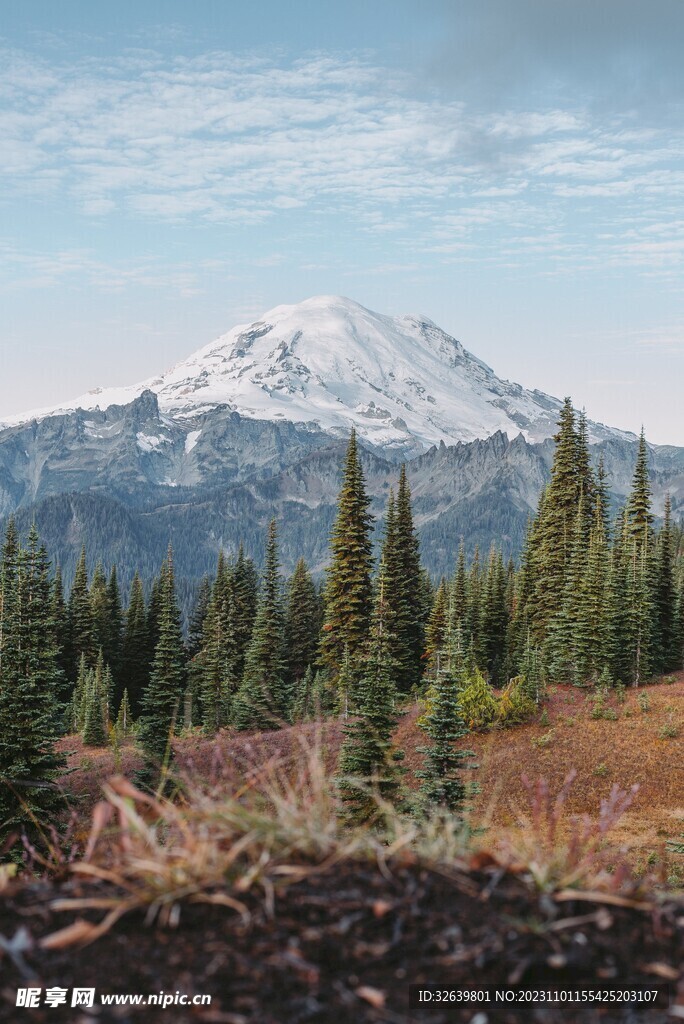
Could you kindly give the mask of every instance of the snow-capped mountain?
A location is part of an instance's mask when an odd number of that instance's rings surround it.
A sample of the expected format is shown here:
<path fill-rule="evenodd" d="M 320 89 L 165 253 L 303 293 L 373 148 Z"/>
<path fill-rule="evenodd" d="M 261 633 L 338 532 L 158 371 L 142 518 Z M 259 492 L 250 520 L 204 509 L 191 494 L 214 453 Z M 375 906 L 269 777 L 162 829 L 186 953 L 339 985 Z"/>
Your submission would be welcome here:
<path fill-rule="evenodd" d="M 512 437 L 520 432 L 533 443 L 554 433 L 560 402 L 555 398 L 497 378 L 495 372 L 425 316 L 391 317 L 375 313 L 348 298 L 320 296 L 292 305 L 277 306 L 249 325 L 239 325 L 160 376 L 126 388 L 96 389 L 69 402 L 4 420 L 5 427 L 76 410 L 98 410 L 127 405 L 146 391 L 156 393 L 161 413 L 179 425 L 187 421 L 186 451 L 191 452 L 199 436 L 194 420 L 218 406 L 226 406 L 247 418 L 312 424 L 333 435 L 346 435 L 353 424 L 364 441 L 389 453 L 413 455 L 443 441 L 446 445 L 487 437 L 500 430 Z M 592 423 L 592 439 L 632 436 Z M 151 451 L 164 442 L 162 438 L 144 435 L 137 442 Z"/>

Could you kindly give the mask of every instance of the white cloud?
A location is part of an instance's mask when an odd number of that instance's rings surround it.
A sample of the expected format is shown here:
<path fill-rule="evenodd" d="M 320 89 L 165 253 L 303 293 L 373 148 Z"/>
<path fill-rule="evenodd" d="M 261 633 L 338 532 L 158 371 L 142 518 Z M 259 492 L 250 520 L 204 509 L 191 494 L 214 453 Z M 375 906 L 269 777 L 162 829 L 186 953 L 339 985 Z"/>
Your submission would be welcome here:
<path fill-rule="evenodd" d="M 407 240 L 418 250 L 506 262 L 545 253 L 562 264 L 590 266 L 604 257 L 664 274 L 668 259 L 681 259 L 678 243 L 649 247 L 643 239 L 628 238 L 614 205 L 638 201 L 641 227 L 663 222 L 662 203 L 684 192 L 684 136 L 634 124 L 628 114 L 603 124 L 582 108 L 473 113 L 461 102 L 417 96 L 410 78 L 359 59 L 318 54 L 286 64 L 273 59 L 216 52 L 193 57 L 164 58 L 150 50 L 137 50 L 107 62 L 90 59 L 77 64 L 45 63 L 15 52 L 5 53 L 7 70 L 2 80 L 0 190 L 7 203 L 40 198 L 70 202 L 85 217 L 129 216 L 155 221 L 258 225 L 307 209 L 345 215 L 369 234 Z M 604 203 L 592 234 L 583 226 L 578 203 Z M 66 273 L 54 255 L 44 280 Z M 491 250 L 492 232 L 498 232 L 499 252 Z"/>

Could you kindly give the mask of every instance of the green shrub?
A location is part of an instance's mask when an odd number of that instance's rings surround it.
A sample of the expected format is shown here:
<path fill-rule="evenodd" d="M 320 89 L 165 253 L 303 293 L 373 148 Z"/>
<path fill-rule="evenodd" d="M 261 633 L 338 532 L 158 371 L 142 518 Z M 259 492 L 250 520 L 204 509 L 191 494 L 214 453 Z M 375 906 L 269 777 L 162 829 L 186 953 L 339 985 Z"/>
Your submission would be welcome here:
<path fill-rule="evenodd" d="M 499 714 L 499 702 L 493 690 L 480 671 L 476 669 L 474 673 L 460 692 L 460 703 L 464 719 L 471 729 L 483 728 L 493 723 Z"/>
<path fill-rule="evenodd" d="M 510 680 L 501 693 L 498 703 L 497 715 L 496 719 L 497 723 L 504 727 L 524 723 L 537 713 L 536 703 L 525 693 L 525 679 L 521 675 Z M 546 723 L 541 724 L 548 724 L 548 715 L 545 708 L 542 717 L 546 713 Z"/>

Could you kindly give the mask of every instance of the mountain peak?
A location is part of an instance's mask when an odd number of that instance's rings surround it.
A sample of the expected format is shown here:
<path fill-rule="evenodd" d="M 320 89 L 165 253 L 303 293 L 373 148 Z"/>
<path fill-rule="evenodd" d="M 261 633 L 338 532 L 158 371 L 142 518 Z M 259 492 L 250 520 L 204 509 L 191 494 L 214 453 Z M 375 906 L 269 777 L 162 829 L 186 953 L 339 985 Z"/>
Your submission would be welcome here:
<path fill-rule="evenodd" d="M 349 297 L 319 294 L 296 304 L 276 306 L 249 324 L 238 325 L 162 375 L 128 388 L 98 390 L 65 405 L 13 418 L 15 423 L 76 409 L 102 409 L 131 402 L 147 390 L 156 394 L 161 412 L 181 421 L 191 420 L 223 404 L 247 417 L 314 424 L 336 436 L 346 436 L 353 424 L 366 443 L 401 456 L 411 456 L 445 440 L 447 444 L 487 437 L 500 430 L 512 437 L 522 431 L 528 440 L 540 440 L 554 433 L 560 403 L 557 399 L 499 379 L 494 371 L 424 315 L 390 316 L 373 312 Z"/>

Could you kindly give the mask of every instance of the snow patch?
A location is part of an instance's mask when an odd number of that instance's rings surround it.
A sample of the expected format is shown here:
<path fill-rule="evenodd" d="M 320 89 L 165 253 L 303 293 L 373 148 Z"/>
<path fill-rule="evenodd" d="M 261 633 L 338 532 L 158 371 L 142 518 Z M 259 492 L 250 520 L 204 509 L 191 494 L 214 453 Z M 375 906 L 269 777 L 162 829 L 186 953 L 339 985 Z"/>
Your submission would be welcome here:
<path fill-rule="evenodd" d="M 195 448 L 202 432 L 201 430 L 202 429 L 188 432 L 185 442 L 185 453 L 188 454 Z"/>
<path fill-rule="evenodd" d="M 138 432 L 136 435 L 137 445 L 141 451 L 146 452 L 159 451 L 162 445 L 169 443 L 169 439 L 164 437 L 147 435 L 142 432 Z"/>

